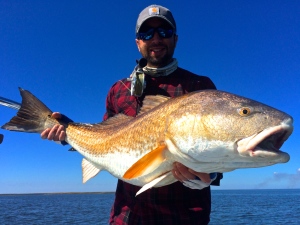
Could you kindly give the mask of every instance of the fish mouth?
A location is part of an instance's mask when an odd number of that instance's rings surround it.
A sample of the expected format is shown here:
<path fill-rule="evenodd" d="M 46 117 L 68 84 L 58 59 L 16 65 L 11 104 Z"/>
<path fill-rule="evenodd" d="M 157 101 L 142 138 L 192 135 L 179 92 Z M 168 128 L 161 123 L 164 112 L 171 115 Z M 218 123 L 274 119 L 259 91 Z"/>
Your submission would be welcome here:
<path fill-rule="evenodd" d="M 293 130 L 292 121 L 291 117 L 283 122 L 279 125 L 268 128 L 249 137 L 242 139 L 237 142 L 237 149 L 240 155 L 243 156 L 254 157 L 258 160 L 266 161 L 267 160 L 271 160 L 277 162 L 281 162 L 283 163 L 289 161 L 290 156 L 286 153 L 280 150 L 281 147 L 291 134 Z"/>

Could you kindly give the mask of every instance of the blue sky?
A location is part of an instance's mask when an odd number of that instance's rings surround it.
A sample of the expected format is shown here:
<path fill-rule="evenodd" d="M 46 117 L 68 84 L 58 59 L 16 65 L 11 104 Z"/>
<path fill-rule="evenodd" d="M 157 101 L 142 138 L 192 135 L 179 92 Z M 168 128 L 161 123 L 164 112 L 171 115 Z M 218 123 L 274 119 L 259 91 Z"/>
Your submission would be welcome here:
<path fill-rule="evenodd" d="M 129 76 L 135 65 L 135 60 L 141 57 L 136 47 L 134 30 L 137 16 L 143 8 L 153 3 L 152 1 L 95 1 L 42 1 L 34 0 L 30 1 L 0 0 L 0 96 L 21 102 L 18 87 L 29 90 L 44 102 L 50 109 L 64 113 L 77 122 L 101 122 L 105 109 L 105 99 L 110 86 L 119 79 Z M 285 188 L 300 188 L 300 140 L 299 136 L 300 118 L 300 94 L 298 88 L 300 81 L 300 2 L 296 0 L 284 1 L 275 0 L 233 1 L 193 1 L 193 5 L 185 1 L 158 1 L 154 3 L 163 5 L 171 9 L 177 22 L 179 39 L 175 54 L 180 66 L 195 73 L 209 76 L 219 89 L 254 99 L 284 111 L 293 116 L 295 130 L 289 140 L 283 145 L 282 150 L 290 153 L 291 159 L 288 163 L 262 168 L 237 170 L 225 174 L 221 186 L 213 189 Z M 73 191 L 115 191 L 116 181 L 108 172 L 103 172 L 85 184 L 81 184 L 81 155 L 75 152 L 68 152 L 69 147 L 43 140 L 36 134 L 17 133 L 1 130 L 4 140 L 0 147 L 0 193 L 68 192 Z M 0 125 L 6 123 L 17 111 L 0 106 Z"/>

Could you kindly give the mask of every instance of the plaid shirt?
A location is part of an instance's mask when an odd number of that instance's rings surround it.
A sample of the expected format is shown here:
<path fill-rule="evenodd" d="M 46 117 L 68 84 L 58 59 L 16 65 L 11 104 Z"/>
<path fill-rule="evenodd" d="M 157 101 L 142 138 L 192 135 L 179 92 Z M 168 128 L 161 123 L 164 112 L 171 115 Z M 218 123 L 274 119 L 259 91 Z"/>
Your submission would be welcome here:
<path fill-rule="evenodd" d="M 135 186 L 119 180 L 115 196 L 115 201 L 112 208 L 109 223 L 121 225 L 129 224 L 136 225 L 140 224 L 145 225 L 156 225 L 161 224 L 165 225 L 172 224 L 176 224 L 180 225 L 185 224 L 192 225 L 208 224 L 210 219 L 211 203 L 210 186 L 201 190 L 194 190 L 186 187 L 179 182 L 158 188 L 153 188 L 146 191 L 136 197 L 135 194 L 141 187 Z M 178 69 L 168 76 L 157 77 L 145 76 L 146 82 L 146 87 L 142 96 L 140 97 L 131 96 L 130 91 L 131 83 L 126 79 L 120 80 L 113 85 L 108 94 L 106 102 L 106 107 L 107 111 L 104 117 L 104 121 L 115 114 L 122 113 L 131 116 L 136 116 L 142 104 L 142 101 L 145 95 L 163 95 L 173 97 L 179 96 L 189 92 L 204 89 L 216 89 L 215 85 L 208 77 L 196 75 L 179 67 Z"/>

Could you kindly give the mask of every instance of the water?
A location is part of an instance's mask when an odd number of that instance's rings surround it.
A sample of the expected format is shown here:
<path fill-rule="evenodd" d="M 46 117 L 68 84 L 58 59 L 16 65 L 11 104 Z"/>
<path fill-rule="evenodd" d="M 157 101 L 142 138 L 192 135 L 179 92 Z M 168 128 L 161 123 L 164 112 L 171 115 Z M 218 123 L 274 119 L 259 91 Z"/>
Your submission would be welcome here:
<path fill-rule="evenodd" d="M 57 224 L 98 224 L 102 225 L 107 224 L 111 206 L 114 199 L 114 194 L 110 193 L 111 194 L 46 194 L 24 195 L 0 195 L 0 224 L 11 225 L 19 224 L 20 225 Z"/>
<path fill-rule="evenodd" d="M 114 197 L 114 193 L 100 194 L 46 194 L 24 195 L 0 195 L 0 224 L 7 225 L 12 225 L 16 224 L 20 225 L 59 224 L 107 224 L 110 210 Z M 256 225 L 273 225 L 278 224 L 300 225 L 300 189 L 292 190 L 212 190 L 212 204 L 211 225 L 229 224 L 240 225 L 246 224 Z"/>
<path fill-rule="evenodd" d="M 293 225 L 300 225 L 300 189 L 287 189 L 283 190 L 236 190 L 216 191 L 212 191 L 212 205 L 211 224 L 216 225 L 222 224 L 245 225 L 282 225 L 286 224 Z"/>

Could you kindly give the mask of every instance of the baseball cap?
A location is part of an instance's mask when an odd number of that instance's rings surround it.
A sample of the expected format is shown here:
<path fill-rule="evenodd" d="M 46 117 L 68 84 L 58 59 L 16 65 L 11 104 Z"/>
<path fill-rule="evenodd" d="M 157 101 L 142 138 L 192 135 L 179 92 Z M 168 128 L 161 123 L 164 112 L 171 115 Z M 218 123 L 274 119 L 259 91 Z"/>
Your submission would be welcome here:
<path fill-rule="evenodd" d="M 176 24 L 172 14 L 170 10 L 162 6 L 158 5 L 151 5 L 142 10 L 137 20 L 136 27 L 136 35 L 139 31 L 139 30 L 144 22 L 150 18 L 157 17 L 162 19 L 168 22 L 174 30 L 176 33 Z"/>

